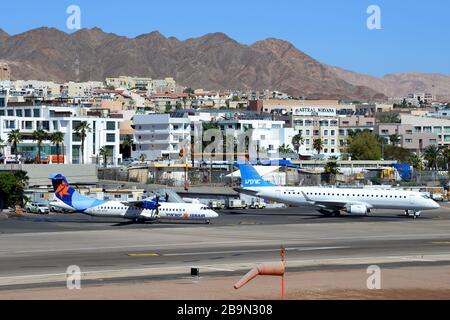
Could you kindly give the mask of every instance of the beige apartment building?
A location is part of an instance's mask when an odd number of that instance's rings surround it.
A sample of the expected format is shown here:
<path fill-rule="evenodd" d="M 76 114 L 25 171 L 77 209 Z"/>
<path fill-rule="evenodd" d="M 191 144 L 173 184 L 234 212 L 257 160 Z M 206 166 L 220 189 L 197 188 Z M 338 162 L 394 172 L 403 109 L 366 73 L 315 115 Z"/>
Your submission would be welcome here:
<path fill-rule="evenodd" d="M 439 145 L 439 136 L 432 132 L 424 132 L 416 126 L 409 124 L 405 124 L 380 124 L 376 126 L 375 133 L 384 138 L 387 144 L 391 144 L 390 137 L 394 135 L 399 135 L 399 140 L 397 145 L 404 148 L 414 152 L 421 152 L 426 148 L 431 145 Z"/>
<path fill-rule="evenodd" d="M 3 80 L 10 80 L 11 76 L 10 69 L 9 65 L 5 63 L 0 63 L 0 81 Z"/>
<path fill-rule="evenodd" d="M 437 140 L 437 144 L 443 146 L 450 146 L 450 119 L 419 116 L 417 116 L 406 114 L 401 114 L 401 121 L 402 125 L 409 125 L 412 127 L 413 133 L 424 137 L 430 135 L 430 134 L 435 136 Z"/>
<path fill-rule="evenodd" d="M 341 116 L 339 119 L 339 147 L 342 153 L 347 145 L 347 140 L 351 132 L 355 132 L 368 131 L 372 133 L 374 132 L 376 123 L 376 119 L 374 117 L 358 116 L 355 115 L 351 116 Z"/>

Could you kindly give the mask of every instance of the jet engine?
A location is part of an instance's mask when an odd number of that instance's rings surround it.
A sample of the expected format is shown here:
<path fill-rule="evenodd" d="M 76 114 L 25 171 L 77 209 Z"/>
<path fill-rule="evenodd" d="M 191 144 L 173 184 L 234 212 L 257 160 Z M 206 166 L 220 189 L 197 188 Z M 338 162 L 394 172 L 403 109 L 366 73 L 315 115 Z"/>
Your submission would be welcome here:
<path fill-rule="evenodd" d="M 368 210 L 368 208 L 364 205 L 349 205 L 346 209 L 346 210 L 349 214 L 353 214 L 357 215 L 358 214 L 363 215 L 367 214 Z"/>

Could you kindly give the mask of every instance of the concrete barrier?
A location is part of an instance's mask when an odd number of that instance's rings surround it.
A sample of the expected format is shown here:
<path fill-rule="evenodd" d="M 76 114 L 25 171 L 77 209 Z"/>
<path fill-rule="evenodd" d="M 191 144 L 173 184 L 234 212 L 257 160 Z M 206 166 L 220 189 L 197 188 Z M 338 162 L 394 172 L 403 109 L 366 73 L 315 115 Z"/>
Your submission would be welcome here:
<path fill-rule="evenodd" d="M 16 164 L 12 165 L 0 165 L 0 171 L 10 171 L 12 170 L 17 171 L 19 170 L 27 172 L 29 179 L 28 186 L 43 186 L 50 185 L 49 175 L 55 173 L 61 173 L 73 184 L 79 183 L 88 184 L 94 184 L 98 182 L 96 165 L 86 164 L 88 165 L 62 164 Z"/>

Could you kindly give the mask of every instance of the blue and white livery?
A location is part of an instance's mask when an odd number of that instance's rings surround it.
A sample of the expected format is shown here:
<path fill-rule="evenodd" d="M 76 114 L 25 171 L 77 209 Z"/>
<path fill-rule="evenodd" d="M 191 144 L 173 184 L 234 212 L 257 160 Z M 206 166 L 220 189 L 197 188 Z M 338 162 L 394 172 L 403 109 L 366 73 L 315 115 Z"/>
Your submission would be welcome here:
<path fill-rule="evenodd" d="M 209 221 L 218 217 L 218 214 L 203 204 L 193 203 L 177 203 L 165 202 L 163 198 L 159 197 L 137 201 L 128 202 L 99 200 L 90 197 L 84 196 L 71 187 L 65 177 L 60 174 L 55 174 L 50 176 L 56 197 L 66 205 L 77 212 L 92 216 L 122 218 L 138 221 L 151 221 L 164 219 L 173 220 L 186 220 Z"/>
<path fill-rule="evenodd" d="M 290 187 L 276 186 L 264 180 L 251 165 L 239 164 L 242 181 L 240 192 L 268 200 L 295 206 L 311 206 L 317 208 L 323 215 L 340 215 L 341 211 L 356 215 L 367 215 L 374 209 L 393 209 L 404 210 L 405 215 L 416 217 L 420 216 L 421 211 L 435 209 L 441 207 L 427 195 L 419 192 L 408 191 L 393 189 L 336 188 L 328 187 Z"/>

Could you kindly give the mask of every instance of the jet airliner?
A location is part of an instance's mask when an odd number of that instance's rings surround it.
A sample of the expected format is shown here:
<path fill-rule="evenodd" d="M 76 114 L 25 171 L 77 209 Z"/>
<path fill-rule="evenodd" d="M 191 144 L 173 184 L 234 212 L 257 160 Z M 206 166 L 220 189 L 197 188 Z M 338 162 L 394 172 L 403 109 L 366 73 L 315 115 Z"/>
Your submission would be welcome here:
<path fill-rule="evenodd" d="M 140 201 L 133 201 L 129 202 L 121 201 L 106 201 L 84 196 L 71 187 L 64 176 L 60 174 L 55 174 L 50 176 L 56 197 L 63 202 L 65 206 L 71 208 L 75 211 L 88 215 L 98 217 L 105 217 L 122 218 L 132 220 L 139 222 L 151 221 L 168 219 L 169 220 L 184 220 L 209 221 L 218 217 L 218 214 L 203 204 L 197 203 L 179 203 L 165 202 L 165 199 L 158 196 L 152 199 L 147 199 Z"/>
<path fill-rule="evenodd" d="M 314 207 L 321 213 L 327 216 L 339 216 L 342 210 L 352 215 L 367 215 L 374 209 L 395 209 L 404 210 L 405 215 L 417 218 L 423 210 L 438 209 L 439 205 L 427 195 L 419 192 L 396 190 L 357 189 L 351 188 L 309 187 L 290 187 L 276 186 L 269 182 L 264 180 L 252 166 L 243 164 L 239 166 L 241 174 L 242 182 L 239 192 L 269 200 L 283 203 L 295 206 L 310 206 Z"/>

